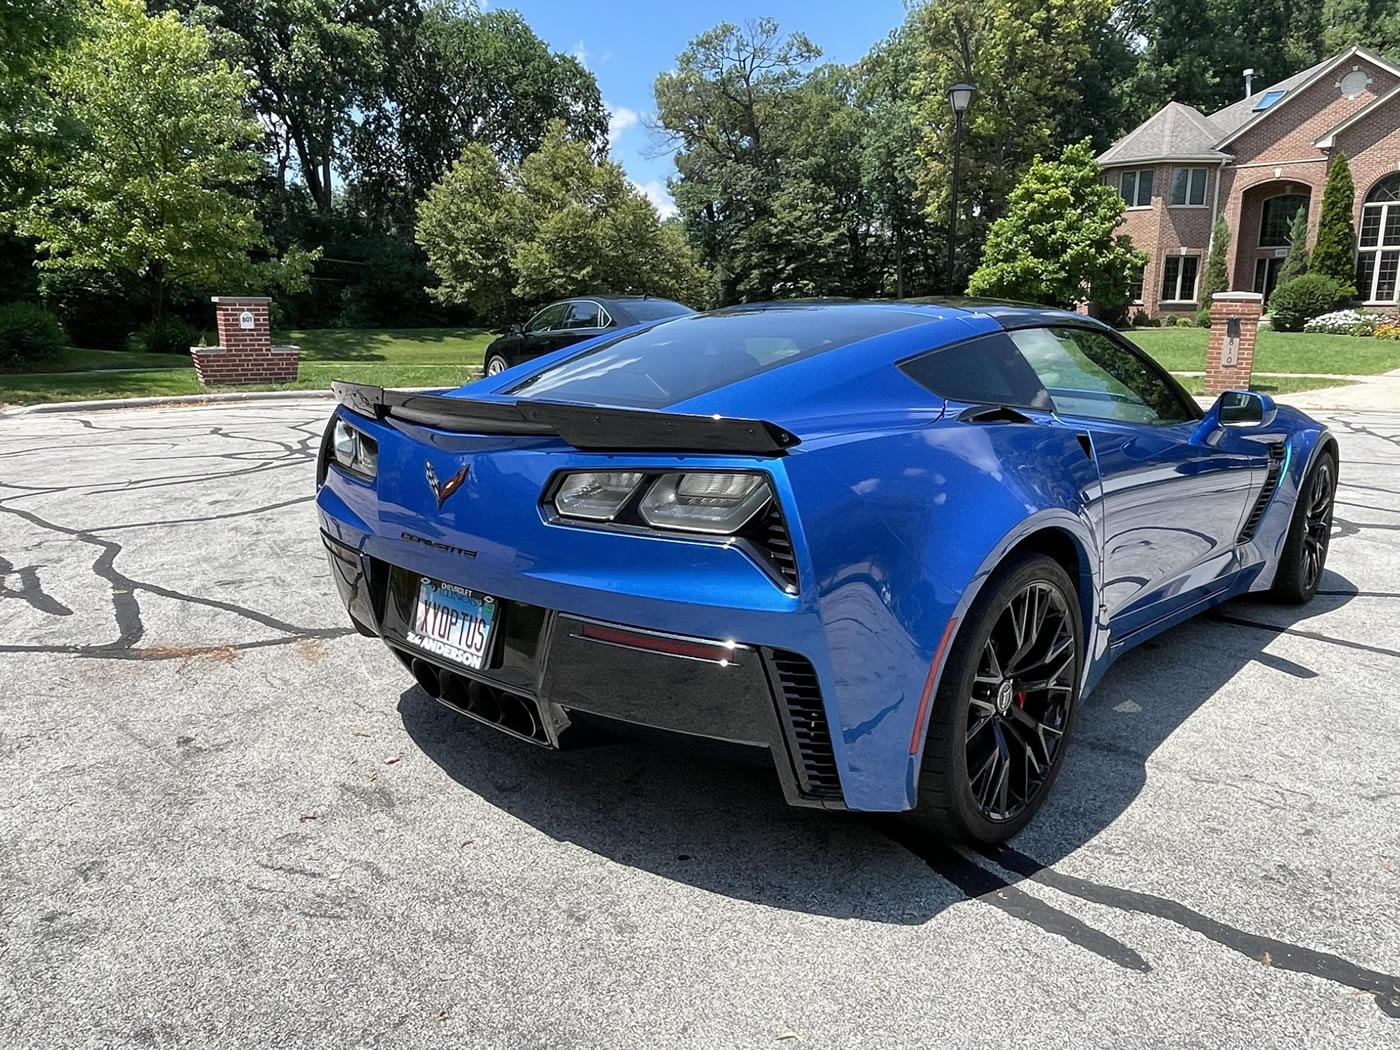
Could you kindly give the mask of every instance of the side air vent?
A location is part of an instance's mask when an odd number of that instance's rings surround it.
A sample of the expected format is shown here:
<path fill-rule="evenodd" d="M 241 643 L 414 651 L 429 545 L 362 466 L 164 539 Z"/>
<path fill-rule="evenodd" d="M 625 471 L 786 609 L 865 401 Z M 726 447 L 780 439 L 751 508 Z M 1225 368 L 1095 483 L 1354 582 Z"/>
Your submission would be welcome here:
<path fill-rule="evenodd" d="M 843 798 L 828 723 L 815 670 L 806 658 L 791 652 L 775 650 L 772 655 L 774 669 L 791 735 L 797 776 L 802 792 L 812 798 L 839 803 Z"/>
<path fill-rule="evenodd" d="M 743 534 L 766 558 L 772 571 L 780 578 L 788 591 L 796 593 L 798 584 L 798 573 L 790 536 L 777 503 L 770 500 L 767 508 L 746 527 Z"/>
<path fill-rule="evenodd" d="M 1269 460 L 1264 484 L 1238 537 L 1237 543 L 1245 543 L 1252 539 L 1266 509 L 1276 491 L 1281 475 L 1284 452 L 1283 443 L 1269 445 Z"/>

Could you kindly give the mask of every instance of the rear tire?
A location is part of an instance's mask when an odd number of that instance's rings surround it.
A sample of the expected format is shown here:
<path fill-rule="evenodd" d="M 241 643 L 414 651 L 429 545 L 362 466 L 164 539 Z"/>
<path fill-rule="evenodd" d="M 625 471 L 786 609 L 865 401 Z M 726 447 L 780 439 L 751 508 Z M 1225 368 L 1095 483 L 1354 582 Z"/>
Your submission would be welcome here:
<path fill-rule="evenodd" d="M 1076 587 L 1062 565 L 1045 555 L 1027 554 L 1002 566 L 977 596 L 958 631 L 946 662 L 935 699 L 923 756 L 917 804 L 909 817 L 920 830 L 939 837 L 986 845 L 1004 842 L 1026 825 L 1043 803 L 1059 771 L 1077 706 L 1083 662 L 1083 627 Z"/>
<path fill-rule="evenodd" d="M 1301 486 L 1273 585 L 1268 593 L 1271 598 L 1281 603 L 1302 605 L 1314 596 L 1321 582 L 1329 549 L 1338 472 L 1336 453 L 1330 448 L 1320 453 Z"/>
<path fill-rule="evenodd" d="M 499 355 L 492 355 L 486 361 L 483 372 L 483 375 L 487 377 L 497 375 L 504 371 L 510 366 L 503 356 Z"/>

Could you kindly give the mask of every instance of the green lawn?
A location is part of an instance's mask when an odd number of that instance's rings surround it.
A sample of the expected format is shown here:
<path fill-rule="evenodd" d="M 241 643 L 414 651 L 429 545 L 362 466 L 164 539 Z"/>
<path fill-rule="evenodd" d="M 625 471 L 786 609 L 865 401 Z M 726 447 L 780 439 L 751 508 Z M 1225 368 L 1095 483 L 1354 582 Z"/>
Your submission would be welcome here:
<path fill-rule="evenodd" d="M 133 368 L 146 369 L 173 368 L 189 367 L 189 360 L 187 356 L 167 354 L 137 353 L 68 347 L 56 358 L 42 362 L 30 368 L 0 368 L 0 375 L 22 372 L 72 372 L 94 370 Z"/>
<path fill-rule="evenodd" d="M 1263 375 L 1255 373 L 1250 386 L 1251 390 L 1272 395 L 1282 394 L 1356 384 L 1348 381 L 1296 375 Z M 1195 396 L 1205 396 L 1203 376 L 1183 376 L 1177 375 L 1177 379 L 1189 393 Z"/>
<path fill-rule="evenodd" d="M 1400 368 L 1400 341 L 1305 333 L 1281 333 L 1262 328 L 1257 335 L 1254 370 L 1263 373 L 1328 373 L 1348 375 L 1371 375 Z M 1204 371 L 1209 331 L 1199 328 L 1141 328 L 1124 333 L 1170 371 Z"/>
<path fill-rule="evenodd" d="M 215 389 L 255 390 L 278 389 L 328 389 L 332 380 L 343 379 L 389 387 L 454 387 L 479 376 L 485 348 L 494 336 L 478 329 L 428 329 L 364 330 L 320 329 L 276 333 L 274 342 L 300 344 L 303 353 L 297 382 L 276 387 L 258 386 Z M 187 359 L 179 356 L 71 349 L 57 361 L 46 362 L 29 373 L 0 374 L 0 405 L 205 393 Z M 143 371 L 97 374 L 55 374 L 95 369 L 135 368 Z"/>

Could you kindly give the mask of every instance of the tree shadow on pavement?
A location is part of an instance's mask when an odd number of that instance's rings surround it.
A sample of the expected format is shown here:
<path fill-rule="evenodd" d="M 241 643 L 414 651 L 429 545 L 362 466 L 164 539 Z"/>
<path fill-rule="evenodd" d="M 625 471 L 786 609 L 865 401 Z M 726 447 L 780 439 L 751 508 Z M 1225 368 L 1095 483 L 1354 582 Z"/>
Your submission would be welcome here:
<path fill-rule="evenodd" d="M 1192 714 L 1253 660 L 1300 679 L 1317 677 L 1315 670 L 1263 650 L 1281 632 L 1294 632 L 1297 621 L 1343 606 L 1358 590 L 1330 570 L 1317 597 L 1305 609 L 1239 600 L 1166 633 L 1121 658 L 1082 706 L 1061 775 L 1044 808 L 1010 847 L 977 854 L 924 839 L 899 818 L 792 808 L 785 804 L 768 757 L 747 763 L 691 747 L 632 740 L 578 751 L 549 752 L 510 738 L 445 709 L 415 685 L 402 694 L 399 708 L 406 729 L 422 751 L 458 783 L 558 841 L 567 841 L 622 864 L 730 897 L 819 915 L 908 924 L 925 922 L 950 905 L 975 897 L 1130 969 L 1150 969 L 1135 950 L 1017 886 L 1023 880 L 1037 881 L 1088 901 L 1166 918 L 1253 958 L 1323 976 L 1375 994 L 1385 1012 L 1400 1016 L 1400 990 L 1391 976 L 1362 970 L 1341 959 L 1229 927 L 1168 900 L 1065 876 L 1052 866 L 1103 831 L 1131 805 L 1145 785 L 1147 760 Z M 1343 644 L 1311 630 L 1298 632 Z"/>

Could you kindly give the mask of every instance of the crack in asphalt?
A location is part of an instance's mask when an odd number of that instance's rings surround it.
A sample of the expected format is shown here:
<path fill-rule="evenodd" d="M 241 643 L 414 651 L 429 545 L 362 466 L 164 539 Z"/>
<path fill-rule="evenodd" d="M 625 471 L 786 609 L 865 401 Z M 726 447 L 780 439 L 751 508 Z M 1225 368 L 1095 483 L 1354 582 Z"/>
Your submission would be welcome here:
<path fill-rule="evenodd" d="M 95 528 L 68 527 L 49 520 L 32 511 L 11 505 L 13 501 L 33 495 L 83 490 L 84 497 L 197 483 L 208 483 L 313 461 L 316 453 L 310 446 L 319 436 L 304 429 L 318 421 L 308 420 L 289 426 L 305 436 L 295 443 L 237 434 L 220 427 L 201 428 L 203 435 L 238 442 L 273 445 L 281 454 L 241 470 L 139 479 L 108 489 L 81 485 L 39 488 L 2 482 L 0 488 L 18 490 L 18 494 L 0 499 L 0 514 L 9 514 L 39 528 L 100 549 L 91 572 L 109 586 L 118 634 L 114 641 L 100 644 L 0 645 L 0 653 L 46 653 L 87 657 L 141 659 L 171 659 L 163 649 L 148 656 L 135 647 L 146 635 L 137 592 L 225 611 L 284 634 L 288 638 L 259 642 L 243 642 L 209 648 L 236 651 L 306 639 L 332 639 L 354 634 L 353 628 L 303 627 L 235 602 L 198 595 L 127 576 L 115 567 L 123 546 L 97 533 L 165 524 L 193 524 L 242 517 L 298 505 L 315 498 L 308 496 L 238 511 L 171 521 L 121 523 Z M 20 570 L 21 592 L 0 589 L 0 597 L 25 594 L 43 611 L 67 609 L 37 589 L 37 578 L 26 584 L 28 570 Z M 246 450 L 235 453 L 210 453 L 208 460 L 248 455 Z M 13 571 L 9 562 L 0 560 L 0 581 Z M 139 428 L 149 432 L 163 428 Z M 175 656 L 186 650 L 171 650 Z"/>

